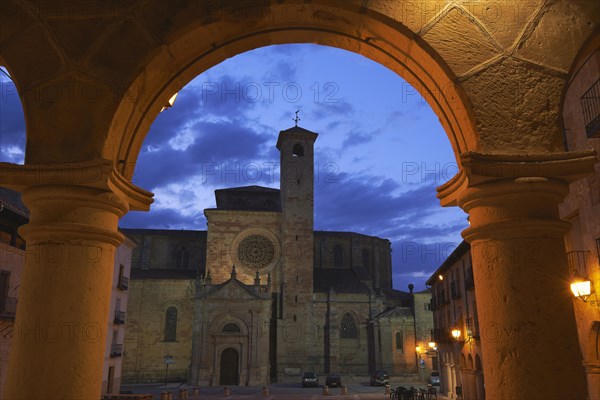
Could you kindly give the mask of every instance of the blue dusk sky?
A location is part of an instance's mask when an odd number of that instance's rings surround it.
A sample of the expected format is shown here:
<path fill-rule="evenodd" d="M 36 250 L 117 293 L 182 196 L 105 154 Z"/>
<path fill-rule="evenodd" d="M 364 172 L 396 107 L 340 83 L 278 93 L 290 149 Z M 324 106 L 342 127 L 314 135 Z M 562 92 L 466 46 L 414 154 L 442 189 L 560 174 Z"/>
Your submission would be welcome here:
<path fill-rule="evenodd" d="M 174 106 L 158 115 L 145 139 L 135 170 L 134 183 L 155 193 L 155 202 L 148 213 L 132 212 L 123 218 L 120 225 L 127 228 L 206 229 L 205 208 L 215 207 L 214 190 L 220 188 L 253 185 L 279 188 L 279 152 L 274 148 L 279 131 L 292 127 L 294 112 L 299 109 L 300 126 L 320 134 L 315 145 L 315 230 L 352 231 L 389 239 L 392 244 L 393 280 L 395 289 L 406 290 L 409 283 L 414 283 L 417 290 L 423 289 L 426 280 L 461 241 L 460 233 L 467 225 L 466 215 L 458 208 L 441 208 L 434 188 L 449 180 L 457 171 L 456 162 L 448 139 L 437 117 L 422 97 L 398 75 L 365 57 L 339 49 L 315 45 L 279 45 L 261 48 L 235 56 L 201 74 L 180 91 Z M 0 107 L 0 161 L 24 163 L 25 129 L 22 109 L 11 82 L 3 75 Z"/>

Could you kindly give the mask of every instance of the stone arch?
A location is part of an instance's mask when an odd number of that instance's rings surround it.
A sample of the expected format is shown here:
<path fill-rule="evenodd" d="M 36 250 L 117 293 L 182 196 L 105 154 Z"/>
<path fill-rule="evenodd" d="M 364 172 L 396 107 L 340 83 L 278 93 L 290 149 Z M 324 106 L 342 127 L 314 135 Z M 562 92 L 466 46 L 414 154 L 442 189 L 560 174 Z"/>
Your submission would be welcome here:
<path fill-rule="evenodd" d="M 469 354 L 468 357 L 468 369 L 472 371 L 474 369 L 474 365 L 473 358 L 471 354 Z"/>
<path fill-rule="evenodd" d="M 216 20 L 208 31 L 206 26 L 183 26 L 169 38 L 168 47 L 178 51 L 167 53 L 158 51 L 127 89 L 126 93 L 140 93 L 135 102 L 135 107 L 122 101 L 115 113 L 103 153 L 105 158 L 120 160 L 122 174 L 129 177 L 133 170 L 125 167 L 134 165 L 144 138 L 152 122 L 167 100 L 196 76 L 225 59 L 239 53 L 272 44 L 299 43 L 314 43 L 340 48 L 361 54 L 395 71 L 420 92 L 437 114 L 451 142 L 457 158 L 460 153 L 477 148 L 477 139 L 470 106 L 461 86 L 455 84 L 455 76 L 442 58 L 427 43 L 404 26 L 377 12 L 358 15 L 355 6 L 345 3 L 317 3 L 310 6 L 315 8 L 316 17 L 305 13 L 293 22 L 281 20 L 276 28 L 272 22 L 258 18 L 253 29 L 240 26 L 238 31 L 227 35 L 223 33 L 232 30 L 230 25 Z M 268 15 L 281 18 L 289 4 L 271 4 Z M 358 33 L 353 23 L 360 20 L 364 33 Z M 393 38 L 391 44 L 385 38 Z M 162 71 L 158 76 L 155 71 Z"/>
<path fill-rule="evenodd" d="M 232 313 L 225 313 L 216 317 L 211 321 L 210 326 L 208 330 L 210 334 L 215 335 L 220 335 L 224 332 L 224 328 L 230 324 L 236 325 L 239 329 L 239 335 L 245 336 L 249 334 L 249 327 L 246 321 L 243 316 Z"/>

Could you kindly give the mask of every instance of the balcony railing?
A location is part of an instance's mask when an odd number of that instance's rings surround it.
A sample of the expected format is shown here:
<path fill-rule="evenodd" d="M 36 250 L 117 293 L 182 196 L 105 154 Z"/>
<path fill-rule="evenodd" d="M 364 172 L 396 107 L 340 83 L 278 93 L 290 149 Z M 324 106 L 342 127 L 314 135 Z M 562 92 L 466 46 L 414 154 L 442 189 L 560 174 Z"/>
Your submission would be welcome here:
<path fill-rule="evenodd" d="M 129 278 L 121 275 L 119 278 L 117 287 L 122 290 L 127 290 L 128 288 Z"/>
<path fill-rule="evenodd" d="M 117 310 L 116 312 L 115 310 L 114 323 L 117 324 L 123 324 L 125 323 L 125 319 L 126 313 L 123 311 L 121 311 Z"/>
<path fill-rule="evenodd" d="M 581 104 L 585 125 L 586 123 L 586 134 L 588 138 L 596 138 L 600 137 L 600 80 L 599 78 L 581 98 Z"/>
<path fill-rule="evenodd" d="M 6 297 L 3 303 L 0 303 L 0 316 L 4 318 L 10 318 L 14 319 L 15 318 L 18 299 L 14 297 Z"/>
<path fill-rule="evenodd" d="M 577 276 L 587 277 L 587 258 L 590 252 L 586 250 L 582 251 L 572 251 L 567 253 L 568 263 L 570 272 L 572 276 L 579 275 Z"/>
<path fill-rule="evenodd" d="M 112 344 L 111 346 L 111 350 L 110 357 L 113 358 L 117 357 L 121 357 L 123 352 L 123 345 L 121 344 Z"/>

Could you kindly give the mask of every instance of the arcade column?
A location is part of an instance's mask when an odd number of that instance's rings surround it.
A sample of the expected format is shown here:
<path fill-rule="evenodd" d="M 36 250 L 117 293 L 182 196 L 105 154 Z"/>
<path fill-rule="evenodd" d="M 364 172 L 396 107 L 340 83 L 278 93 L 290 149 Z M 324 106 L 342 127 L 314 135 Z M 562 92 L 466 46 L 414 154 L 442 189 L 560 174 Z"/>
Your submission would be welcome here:
<path fill-rule="evenodd" d="M 118 231 L 118 219 L 131 209 L 148 210 L 153 195 L 136 187 L 120 176 L 107 159 L 84 163 L 35 165 L 18 165 L 2 163 L 0 173 L 2 185 L 20 191 L 30 212 L 29 223 L 21 227 L 20 232 L 28 244 L 23 271 L 5 391 L 3 395 L 4 399 L 91 399 L 100 397 L 110 301 L 115 249 L 124 239 Z"/>

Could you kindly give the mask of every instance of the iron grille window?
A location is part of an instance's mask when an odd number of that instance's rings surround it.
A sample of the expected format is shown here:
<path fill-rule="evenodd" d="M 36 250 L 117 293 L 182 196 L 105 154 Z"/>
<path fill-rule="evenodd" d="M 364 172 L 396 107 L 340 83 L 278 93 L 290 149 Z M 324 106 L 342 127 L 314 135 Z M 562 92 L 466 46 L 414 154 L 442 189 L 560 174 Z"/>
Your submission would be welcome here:
<path fill-rule="evenodd" d="M 581 98 L 581 104 L 584 120 L 586 127 L 586 133 L 588 138 L 596 138 L 600 137 L 600 80 L 599 78 Z"/>

